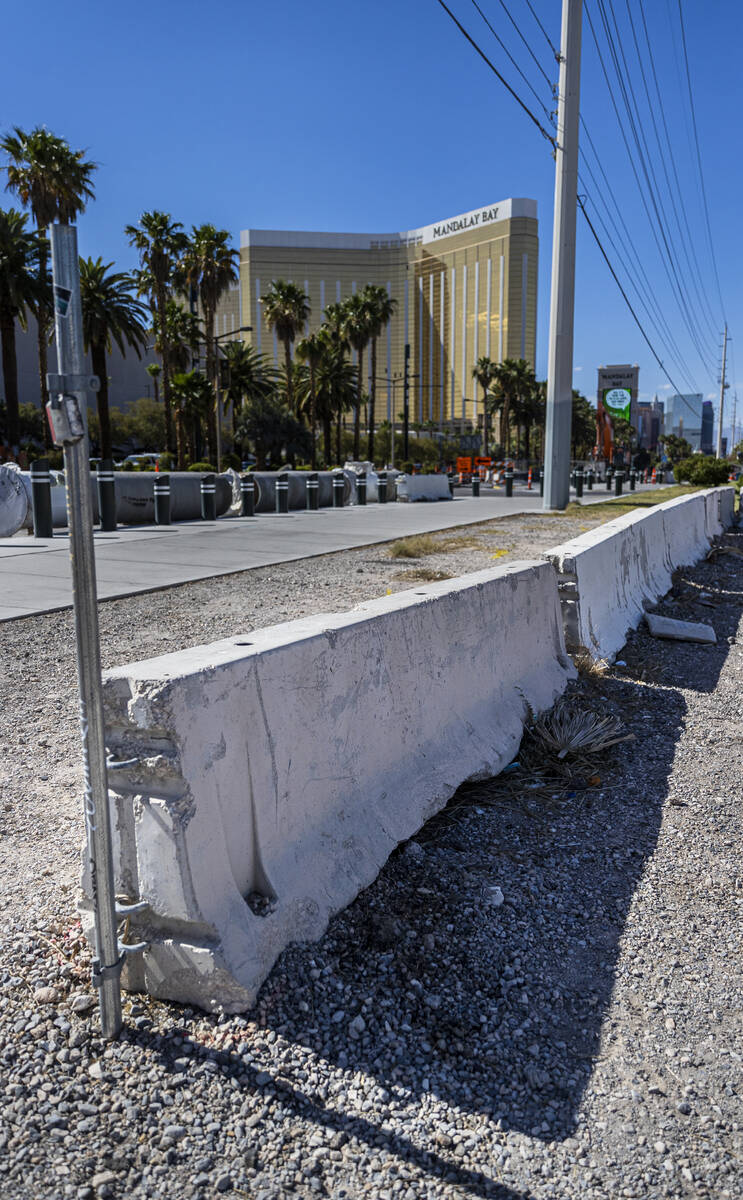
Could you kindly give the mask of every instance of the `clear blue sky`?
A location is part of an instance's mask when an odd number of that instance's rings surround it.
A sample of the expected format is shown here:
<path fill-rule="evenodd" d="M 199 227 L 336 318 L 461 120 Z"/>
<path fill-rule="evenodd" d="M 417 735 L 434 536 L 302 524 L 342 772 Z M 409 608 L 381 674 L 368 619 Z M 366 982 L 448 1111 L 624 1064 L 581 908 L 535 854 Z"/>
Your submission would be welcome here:
<path fill-rule="evenodd" d="M 81 0 L 64 7 L 42 0 L 34 6 L 11 5 L 4 14 L 3 97 L 0 101 L 0 129 L 43 123 L 98 161 L 97 198 L 80 220 L 80 250 L 130 268 L 136 264 L 122 229 L 148 207 L 166 209 L 187 226 L 209 220 L 234 232 L 250 227 L 343 230 L 393 230 L 414 227 L 510 196 L 532 196 L 538 200 L 541 247 L 537 374 L 546 375 L 554 168 L 549 145 L 459 33 L 436 0 L 355 4 L 339 0 L 198 4 L 190 0 L 132 0 L 122 7 Z M 582 111 L 664 317 L 685 361 L 688 381 L 639 306 L 639 314 L 679 390 L 716 394 L 723 318 L 707 242 L 678 38 L 678 0 L 643 0 L 680 186 L 670 179 L 680 219 L 682 194 L 712 315 L 705 319 L 694 267 L 675 221 L 629 25 L 628 8 L 635 20 L 661 138 L 660 111 L 642 33 L 640 0 L 612 0 L 628 64 L 615 70 L 602 29 L 599 55 L 584 17 Z M 734 343 L 743 338 L 740 238 L 741 159 L 737 147 L 743 83 L 739 64 L 743 15 L 736 0 L 683 0 L 698 131 L 723 301 Z M 579 216 L 575 348 L 575 385 L 594 398 L 598 363 L 639 362 L 641 396 L 666 395 L 672 390 L 636 328 L 586 228 Z M 681 287 L 669 283 L 642 204 L 656 188 L 635 182 L 611 105 L 602 62 L 621 106 L 620 75 L 636 99 L 667 219 Z M 546 124 L 544 113 L 469 0 L 449 0 L 453 9 L 497 66 Z M 481 7 L 548 108 L 552 107 L 547 84 L 498 0 L 480 0 Z M 525 0 L 506 0 L 509 9 L 549 78 L 556 79 L 556 64 Z M 552 42 L 559 44 L 560 0 L 531 0 Z M 675 296 L 683 294 L 702 357 L 686 328 Z M 600 26 L 599 0 L 587 0 L 590 17 Z M 594 185 L 588 179 L 588 211 L 595 220 Z M 618 258 L 597 224 L 612 259 Z M 743 386 L 737 425 L 743 422 Z"/>

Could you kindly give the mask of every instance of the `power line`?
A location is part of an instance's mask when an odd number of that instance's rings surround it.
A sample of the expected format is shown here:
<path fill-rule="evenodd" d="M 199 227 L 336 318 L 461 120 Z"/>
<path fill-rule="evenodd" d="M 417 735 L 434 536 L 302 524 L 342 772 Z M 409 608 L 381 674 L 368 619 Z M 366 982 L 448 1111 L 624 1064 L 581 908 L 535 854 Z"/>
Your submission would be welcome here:
<path fill-rule="evenodd" d="M 722 314 L 725 318 L 725 308 L 722 296 L 712 236 L 708 205 L 704 180 L 692 88 L 688 56 L 684 21 L 681 0 L 678 0 L 679 19 L 681 29 L 683 53 L 684 57 L 692 123 L 705 217 L 711 257 Z"/>
<path fill-rule="evenodd" d="M 643 338 L 664 374 L 677 394 L 684 399 L 683 395 L 679 390 L 659 356 L 644 329 L 612 265 L 597 233 L 586 211 L 580 196 L 578 202 L 580 208 L 599 249 Z M 688 407 L 693 408 L 687 400 Z"/>
<path fill-rule="evenodd" d="M 534 96 L 547 117 L 548 121 L 553 122 L 553 117 L 534 87 L 492 25 L 476 0 L 471 0 L 473 5 L 511 62 L 514 67 Z"/>
<path fill-rule="evenodd" d="M 706 356 L 713 357 L 709 345 L 704 345 L 695 324 L 682 282 L 680 268 L 672 246 L 673 239 L 648 144 L 634 86 L 630 89 L 624 79 L 630 80 L 631 75 L 615 10 L 613 0 L 607 0 L 612 17 L 616 38 L 611 31 L 604 0 L 597 0 L 610 52 L 616 68 L 621 92 L 639 160 L 647 185 L 677 292 L 677 297 L 689 334 L 706 369 L 710 370 L 710 362 Z M 625 69 L 622 73 L 618 53 Z"/>
<path fill-rule="evenodd" d="M 648 170 L 643 154 L 620 64 L 604 6 L 603 0 L 597 0 L 610 53 L 614 66 L 641 168 L 645 177 L 645 184 L 655 211 L 655 221 L 649 208 L 642 182 L 632 153 L 625 129 L 603 59 L 598 37 L 587 3 L 584 3 L 586 14 L 621 134 L 638 189 L 665 272 L 675 296 L 689 335 L 706 370 L 710 370 L 704 351 L 699 343 L 673 260 Z M 658 230 L 665 247 L 665 253 L 658 236 Z"/>
<path fill-rule="evenodd" d="M 522 32 L 519 26 L 513 17 L 504 0 L 499 0 L 500 4 L 534 62 L 546 81 L 554 95 L 555 86 L 545 71 L 540 61 Z"/>
<path fill-rule="evenodd" d="M 556 151 L 557 145 L 555 138 L 550 134 L 494 65 L 452 12 L 443 0 L 437 0 L 466 39 L 472 46 L 539 130 L 542 135 Z"/>
<path fill-rule="evenodd" d="M 538 15 L 534 9 L 530 0 L 525 0 L 526 4 L 544 36 L 556 60 L 559 61 L 560 55 L 546 31 Z"/>

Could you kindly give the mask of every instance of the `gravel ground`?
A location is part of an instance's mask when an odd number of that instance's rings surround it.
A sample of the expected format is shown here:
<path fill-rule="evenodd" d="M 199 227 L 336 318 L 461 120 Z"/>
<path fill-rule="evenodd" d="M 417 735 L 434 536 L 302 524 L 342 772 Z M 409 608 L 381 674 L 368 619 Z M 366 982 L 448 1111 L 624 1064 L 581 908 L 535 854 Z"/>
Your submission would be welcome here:
<path fill-rule="evenodd" d="M 681 574 L 659 612 L 711 622 L 719 634 L 717 647 L 658 642 L 638 630 L 612 670 L 582 673 L 572 692 L 593 711 L 620 712 L 637 740 L 560 776 L 535 767 L 525 744 L 522 765 L 492 781 L 463 788 L 449 808 L 392 857 L 377 881 L 334 921 L 319 944 L 287 950 L 268 979 L 255 1008 L 243 1017 L 219 1018 L 138 997 L 126 999 L 127 1030 L 113 1046 L 99 1041 L 89 982 L 89 959 L 74 912 L 80 822 L 75 686 L 69 615 L 28 619 L 3 625 L 0 903 L 3 957 L 0 972 L 0 1193 L 4 1197 L 207 1197 L 230 1192 L 251 1197 L 499 1197 L 737 1197 L 743 1194 L 741 909 L 743 902 L 741 827 L 743 632 L 743 557 L 725 554 Z M 411 585 L 402 572 L 479 570 L 496 556 L 524 557 L 573 535 L 600 518 L 510 518 L 463 531 L 459 549 L 443 534 L 441 551 L 417 561 L 392 560 L 384 546 L 256 571 L 100 606 L 105 661 L 112 665 L 316 611 L 348 607 L 381 591 Z M 728 535 L 726 544 L 743 550 L 743 535 Z"/>

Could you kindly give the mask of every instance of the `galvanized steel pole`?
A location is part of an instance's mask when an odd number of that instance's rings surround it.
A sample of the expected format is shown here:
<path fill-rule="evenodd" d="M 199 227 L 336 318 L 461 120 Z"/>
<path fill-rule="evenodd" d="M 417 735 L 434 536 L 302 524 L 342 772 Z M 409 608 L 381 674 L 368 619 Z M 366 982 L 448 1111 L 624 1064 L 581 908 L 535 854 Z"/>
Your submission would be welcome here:
<path fill-rule="evenodd" d="M 570 448 L 571 426 L 575 281 L 575 250 L 578 171 L 578 138 L 582 0 L 563 0 L 557 129 L 553 247 L 546 422 L 544 509 L 565 509 L 569 500 Z"/>
<path fill-rule="evenodd" d="M 84 804 L 91 889 L 94 903 L 96 957 L 93 968 L 93 982 L 99 987 L 102 1033 L 108 1039 L 117 1037 L 122 1023 L 119 976 L 121 967 L 117 928 L 104 731 L 93 531 L 93 519 L 86 412 L 88 391 L 95 389 L 97 380 L 85 373 L 76 228 L 53 223 L 50 227 L 58 375 L 49 375 L 50 419 L 55 439 L 64 449 L 80 703 L 80 722 L 82 741 Z"/>

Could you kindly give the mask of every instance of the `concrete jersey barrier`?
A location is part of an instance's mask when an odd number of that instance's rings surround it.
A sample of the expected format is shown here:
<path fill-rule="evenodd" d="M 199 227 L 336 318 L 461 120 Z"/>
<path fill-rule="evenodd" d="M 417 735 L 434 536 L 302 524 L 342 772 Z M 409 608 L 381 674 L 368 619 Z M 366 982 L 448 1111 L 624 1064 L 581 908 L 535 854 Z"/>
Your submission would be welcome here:
<path fill-rule="evenodd" d="M 647 604 L 653 604 L 670 589 L 674 570 L 697 562 L 708 550 L 711 540 L 731 524 L 734 489 L 710 489 L 626 514 L 545 553 L 558 572 L 566 642 L 570 652 L 586 652 L 596 659 L 612 659 L 625 642 L 628 631 L 639 624 Z"/>
<path fill-rule="evenodd" d="M 149 902 L 149 910 L 133 919 L 131 940 L 148 939 L 150 948 L 125 963 L 124 986 L 185 1003 L 240 1012 L 251 1004 L 276 958 L 290 942 L 320 938 L 330 918 L 373 881 L 392 850 L 444 806 L 463 780 L 496 775 L 517 752 L 527 713 L 548 709 L 574 672 L 564 645 L 555 572 L 544 562 L 505 566 L 381 598 L 343 614 L 315 616 L 107 672 L 104 687 L 109 752 L 118 761 L 136 758 L 140 765 L 110 774 L 118 893 Z"/>
<path fill-rule="evenodd" d="M 447 476 L 442 474 L 416 475 L 403 474 L 396 476 L 397 500 L 405 502 L 451 500 L 451 495 Z"/>

